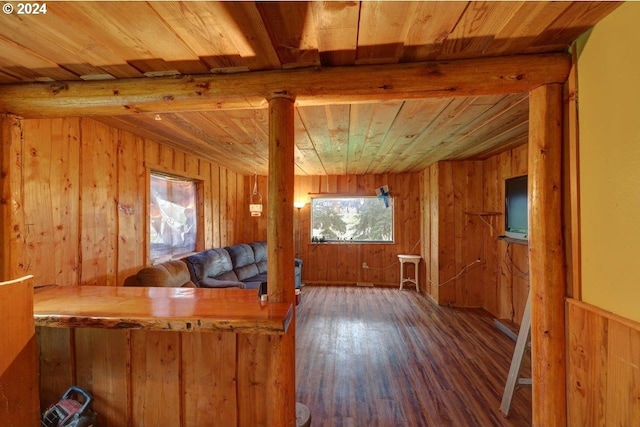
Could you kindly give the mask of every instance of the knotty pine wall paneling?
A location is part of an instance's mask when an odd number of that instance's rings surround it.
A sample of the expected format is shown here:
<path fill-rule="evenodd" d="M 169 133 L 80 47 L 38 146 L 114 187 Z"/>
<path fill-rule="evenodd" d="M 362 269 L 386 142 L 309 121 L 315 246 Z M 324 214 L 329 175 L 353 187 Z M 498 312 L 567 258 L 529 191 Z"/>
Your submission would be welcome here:
<path fill-rule="evenodd" d="M 78 159 L 80 155 L 80 129 L 77 121 L 63 120 L 41 120 L 31 122 L 27 125 L 21 121 L 22 139 L 12 143 L 18 162 L 12 173 L 13 177 L 12 182 L 20 188 L 17 202 L 23 209 L 17 213 L 20 217 L 17 222 L 23 222 L 24 226 L 18 238 L 22 244 L 17 247 L 21 253 L 21 261 L 14 267 L 13 275 L 18 276 L 26 274 L 34 275 L 34 284 L 63 282 L 73 285 L 78 285 L 80 277 L 80 224 L 79 220 L 81 183 Z"/>
<path fill-rule="evenodd" d="M 82 137 L 80 143 L 80 225 L 81 247 L 80 251 L 81 285 L 116 286 L 117 269 L 117 222 L 115 202 L 118 196 L 118 172 L 117 145 L 118 131 L 92 120 L 84 120 L 81 127 Z"/>
<path fill-rule="evenodd" d="M 219 181 L 220 191 L 219 195 L 220 205 L 220 211 L 224 213 L 224 215 L 220 216 L 219 228 L 220 236 L 219 240 L 222 242 L 228 241 L 229 235 L 228 225 L 227 221 L 228 205 L 227 206 L 229 197 L 228 192 L 228 178 L 226 172 L 221 170 L 219 173 Z"/>
<path fill-rule="evenodd" d="M 434 302 L 438 303 L 440 295 L 439 278 L 439 247 L 438 243 L 439 227 L 439 210 L 440 206 L 439 199 L 439 188 L 438 184 L 439 178 L 439 166 L 437 163 L 429 167 L 428 172 L 430 177 L 429 182 L 429 192 L 428 196 L 430 205 L 430 213 L 429 219 L 430 233 L 430 256 L 428 273 L 428 280 L 430 284 L 429 291 L 429 295 Z"/>
<path fill-rule="evenodd" d="M 483 226 L 478 216 L 469 214 L 483 211 L 483 164 L 479 161 L 445 161 L 431 166 L 431 225 L 431 297 L 441 305 L 450 305 L 468 307 L 478 307 L 483 305 L 483 288 L 481 263 L 473 264 L 477 259 L 483 259 Z"/>
<path fill-rule="evenodd" d="M 483 161 L 444 161 L 433 164 L 421 173 L 421 178 L 424 182 L 421 188 L 421 227 L 424 240 L 422 254 L 428 265 L 426 276 L 428 280 L 427 295 L 434 301 L 442 305 L 448 304 L 464 307 L 482 307 L 498 318 L 520 323 L 528 293 L 528 246 L 505 243 L 497 238 L 504 233 L 504 180 L 509 177 L 527 174 L 527 147 L 524 145 L 491 157 Z M 481 263 L 471 264 L 479 258 Z"/>
<path fill-rule="evenodd" d="M 181 390 L 181 339 L 184 334 L 159 331 L 144 331 L 131 331 L 131 391 L 132 413 L 130 418 L 133 422 L 133 427 L 168 425 L 182 426 L 181 419 L 183 411 L 183 404 Z"/>
<path fill-rule="evenodd" d="M 426 295 L 431 296 L 433 291 L 430 274 L 430 269 L 428 265 L 431 261 L 431 228 L 432 224 L 431 217 L 430 180 L 431 174 L 428 169 L 419 174 L 420 213 L 421 223 L 420 253 L 423 258 L 419 265 L 420 273 L 420 277 L 426 278 L 421 284 L 421 292 Z"/>
<path fill-rule="evenodd" d="M 640 425 L 640 341 L 640 324 L 586 303 L 573 299 L 567 300 L 568 370 L 567 391 L 568 401 L 568 426 L 633 426 Z"/>
<path fill-rule="evenodd" d="M 50 283 L 65 285 L 92 284 L 120 286 L 125 278 L 145 265 L 147 256 L 144 246 L 146 232 L 146 169 L 157 167 L 171 173 L 195 176 L 205 181 L 204 202 L 205 226 L 203 248 L 219 247 L 240 242 L 243 234 L 236 230 L 236 223 L 242 226 L 243 220 L 237 213 L 244 185 L 244 176 L 126 132 L 112 128 L 91 119 L 59 119 L 20 120 L 21 136 L 11 143 L 11 150 L 19 161 L 9 177 L 19 190 L 18 203 L 24 209 L 12 220 L 25 222 L 18 241 L 16 258 L 22 258 L 12 268 L 11 275 L 33 274 L 35 284 Z"/>
<path fill-rule="evenodd" d="M 213 248 L 222 247 L 221 223 L 224 219 L 220 214 L 224 206 L 220 197 L 225 193 L 221 191 L 220 182 L 221 169 L 219 166 L 203 162 L 200 166 L 200 172 L 203 177 L 208 178 L 211 185 L 205 187 L 205 200 L 210 201 L 205 204 L 205 248 Z"/>
<path fill-rule="evenodd" d="M 130 331 L 121 330 L 89 329 L 79 328 L 72 331 L 75 338 L 72 342 L 73 357 L 75 376 L 74 383 L 88 389 L 94 398 L 93 408 L 100 416 L 100 425 L 109 426 L 117 426 L 122 424 L 122 420 L 127 420 L 131 418 L 131 393 L 130 380 L 131 376 L 130 353 L 121 349 L 127 349 L 130 342 Z M 46 349 L 41 346 L 41 354 L 45 353 Z M 42 402 L 45 407 L 53 402 Z M 39 328 L 43 330 L 54 328 Z"/>
<path fill-rule="evenodd" d="M 503 197 L 504 189 L 499 178 L 496 155 L 484 161 L 484 175 L 483 190 L 484 208 L 488 212 L 497 212 L 501 214 L 482 217 L 484 224 L 484 229 L 482 275 L 483 288 L 484 292 L 483 299 L 483 307 L 498 318 L 500 298 L 499 277 L 501 273 L 500 264 L 502 260 L 498 253 L 498 236 L 504 234 L 504 202 Z"/>
<path fill-rule="evenodd" d="M 122 284 L 127 277 L 136 273 L 139 265 L 144 263 L 147 257 L 146 245 L 140 244 L 145 241 L 146 232 L 145 221 L 140 221 L 140 216 L 145 215 L 146 209 L 145 195 L 146 191 L 146 172 L 144 166 L 144 144 L 142 139 L 129 133 L 121 132 L 117 142 L 118 150 L 118 184 L 116 205 L 117 225 L 117 249 L 116 284 Z"/>
<path fill-rule="evenodd" d="M 510 320 L 520 325 L 529 289 L 528 272 L 528 249 L 526 245 L 513 244 L 497 239 L 497 236 L 504 235 L 505 228 L 504 205 L 504 187 L 505 179 L 527 174 L 527 144 L 494 156 L 484 161 L 484 210 L 490 212 L 500 212 L 500 216 L 493 216 L 484 218 L 489 224 L 484 235 L 484 252 L 487 262 L 483 264 L 482 279 L 485 291 L 483 307 L 498 318 Z"/>
<path fill-rule="evenodd" d="M 227 333 L 187 333 L 182 335 L 182 358 L 181 362 L 184 415 L 184 425 L 188 426 L 227 425 L 237 425 L 237 395 L 228 391 L 236 389 L 238 366 L 248 366 L 243 364 L 238 365 L 236 360 L 237 342 L 246 336 Z M 213 402 L 222 402 L 223 404 L 213 404 Z M 223 366 L 228 369 L 218 369 Z"/>

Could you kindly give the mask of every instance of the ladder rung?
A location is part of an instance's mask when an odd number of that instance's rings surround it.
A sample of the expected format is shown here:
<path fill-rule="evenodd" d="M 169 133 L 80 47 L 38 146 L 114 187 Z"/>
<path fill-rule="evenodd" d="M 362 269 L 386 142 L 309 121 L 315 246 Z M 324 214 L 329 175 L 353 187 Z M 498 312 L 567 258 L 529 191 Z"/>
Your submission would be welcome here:
<path fill-rule="evenodd" d="M 530 378 L 519 378 L 517 382 L 517 385 L 522 386 L 531 386 L 532 384 L 532 379 Z"/>
<path fill-rule="evenodd" d="M 524 354 L 527 348 L 530 347 L 529 338 L 531 329 L 530 306 L 530 288 L 527 299 L 513 355 L 501 403 L 500 410 L 506 417 L 508 415 L 514 391 L 517 385 L 522 385 L 531 386 L 532 379 L 528 378 L 519 378 L 519 374 L 521 367 Z"/>

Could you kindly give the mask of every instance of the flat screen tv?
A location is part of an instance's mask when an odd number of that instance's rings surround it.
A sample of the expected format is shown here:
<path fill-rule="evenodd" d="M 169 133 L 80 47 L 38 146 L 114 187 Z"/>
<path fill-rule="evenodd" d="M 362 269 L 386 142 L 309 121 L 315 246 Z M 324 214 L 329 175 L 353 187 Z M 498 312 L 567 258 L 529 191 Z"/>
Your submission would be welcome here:
<path fill-rule="evenodd" d="M 516 239 L 528 240 L 528 206 L 527 183 L 527 176 L 527 175 L 505 179 L 505 236 Z"/>

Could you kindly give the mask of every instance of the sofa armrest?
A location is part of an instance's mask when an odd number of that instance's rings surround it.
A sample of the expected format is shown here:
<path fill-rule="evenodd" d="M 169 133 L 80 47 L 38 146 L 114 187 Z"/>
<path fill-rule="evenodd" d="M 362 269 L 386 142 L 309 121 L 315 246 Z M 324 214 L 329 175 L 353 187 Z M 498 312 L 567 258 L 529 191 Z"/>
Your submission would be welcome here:
<path fill-rule="evenodd" d="M 159 287 L 196 287 L 194 283 L 190 280 L 190 275 L 186 264 L 179 260 L 173 260 L 143 268 L 136 275 L 138 281 L 127 278 L 125 285 L 130 286 Z"/>
<path fill-rule="evenodd" d="M 302 268 L 303 262 L 301 259 L 295 258 L 294 261 L 294 265 L 295 273 L 294 271 L 295 288 L 298 289 L 302 287 Z"/>

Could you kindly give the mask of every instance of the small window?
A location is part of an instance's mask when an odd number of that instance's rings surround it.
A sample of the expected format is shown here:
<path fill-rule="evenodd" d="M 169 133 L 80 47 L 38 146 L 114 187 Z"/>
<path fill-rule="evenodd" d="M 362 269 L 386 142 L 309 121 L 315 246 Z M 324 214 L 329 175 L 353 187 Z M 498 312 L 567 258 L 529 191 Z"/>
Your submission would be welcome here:
<path fill-rule="evenodd" d="M 150 203 L 149 207 L 150 217 L 150 228 L 149 232 L 150 244 L 150 260 L 170 259 L 176 256 L 195 251 L 197 238 L 197 215 L 196 208 L 197 182 L 191 179 L 152 172 L 150 179 Z"/>
<path fill-rule="evenodd" d="M 313 242 L 333 242 L 390 243 L 394 242 L 393 211 L 393 204 L 386 206 L 383 200 L 376 197 L 340 197 L 324 198 L 312 198 L 311 207 L 311 233 Z"/>

